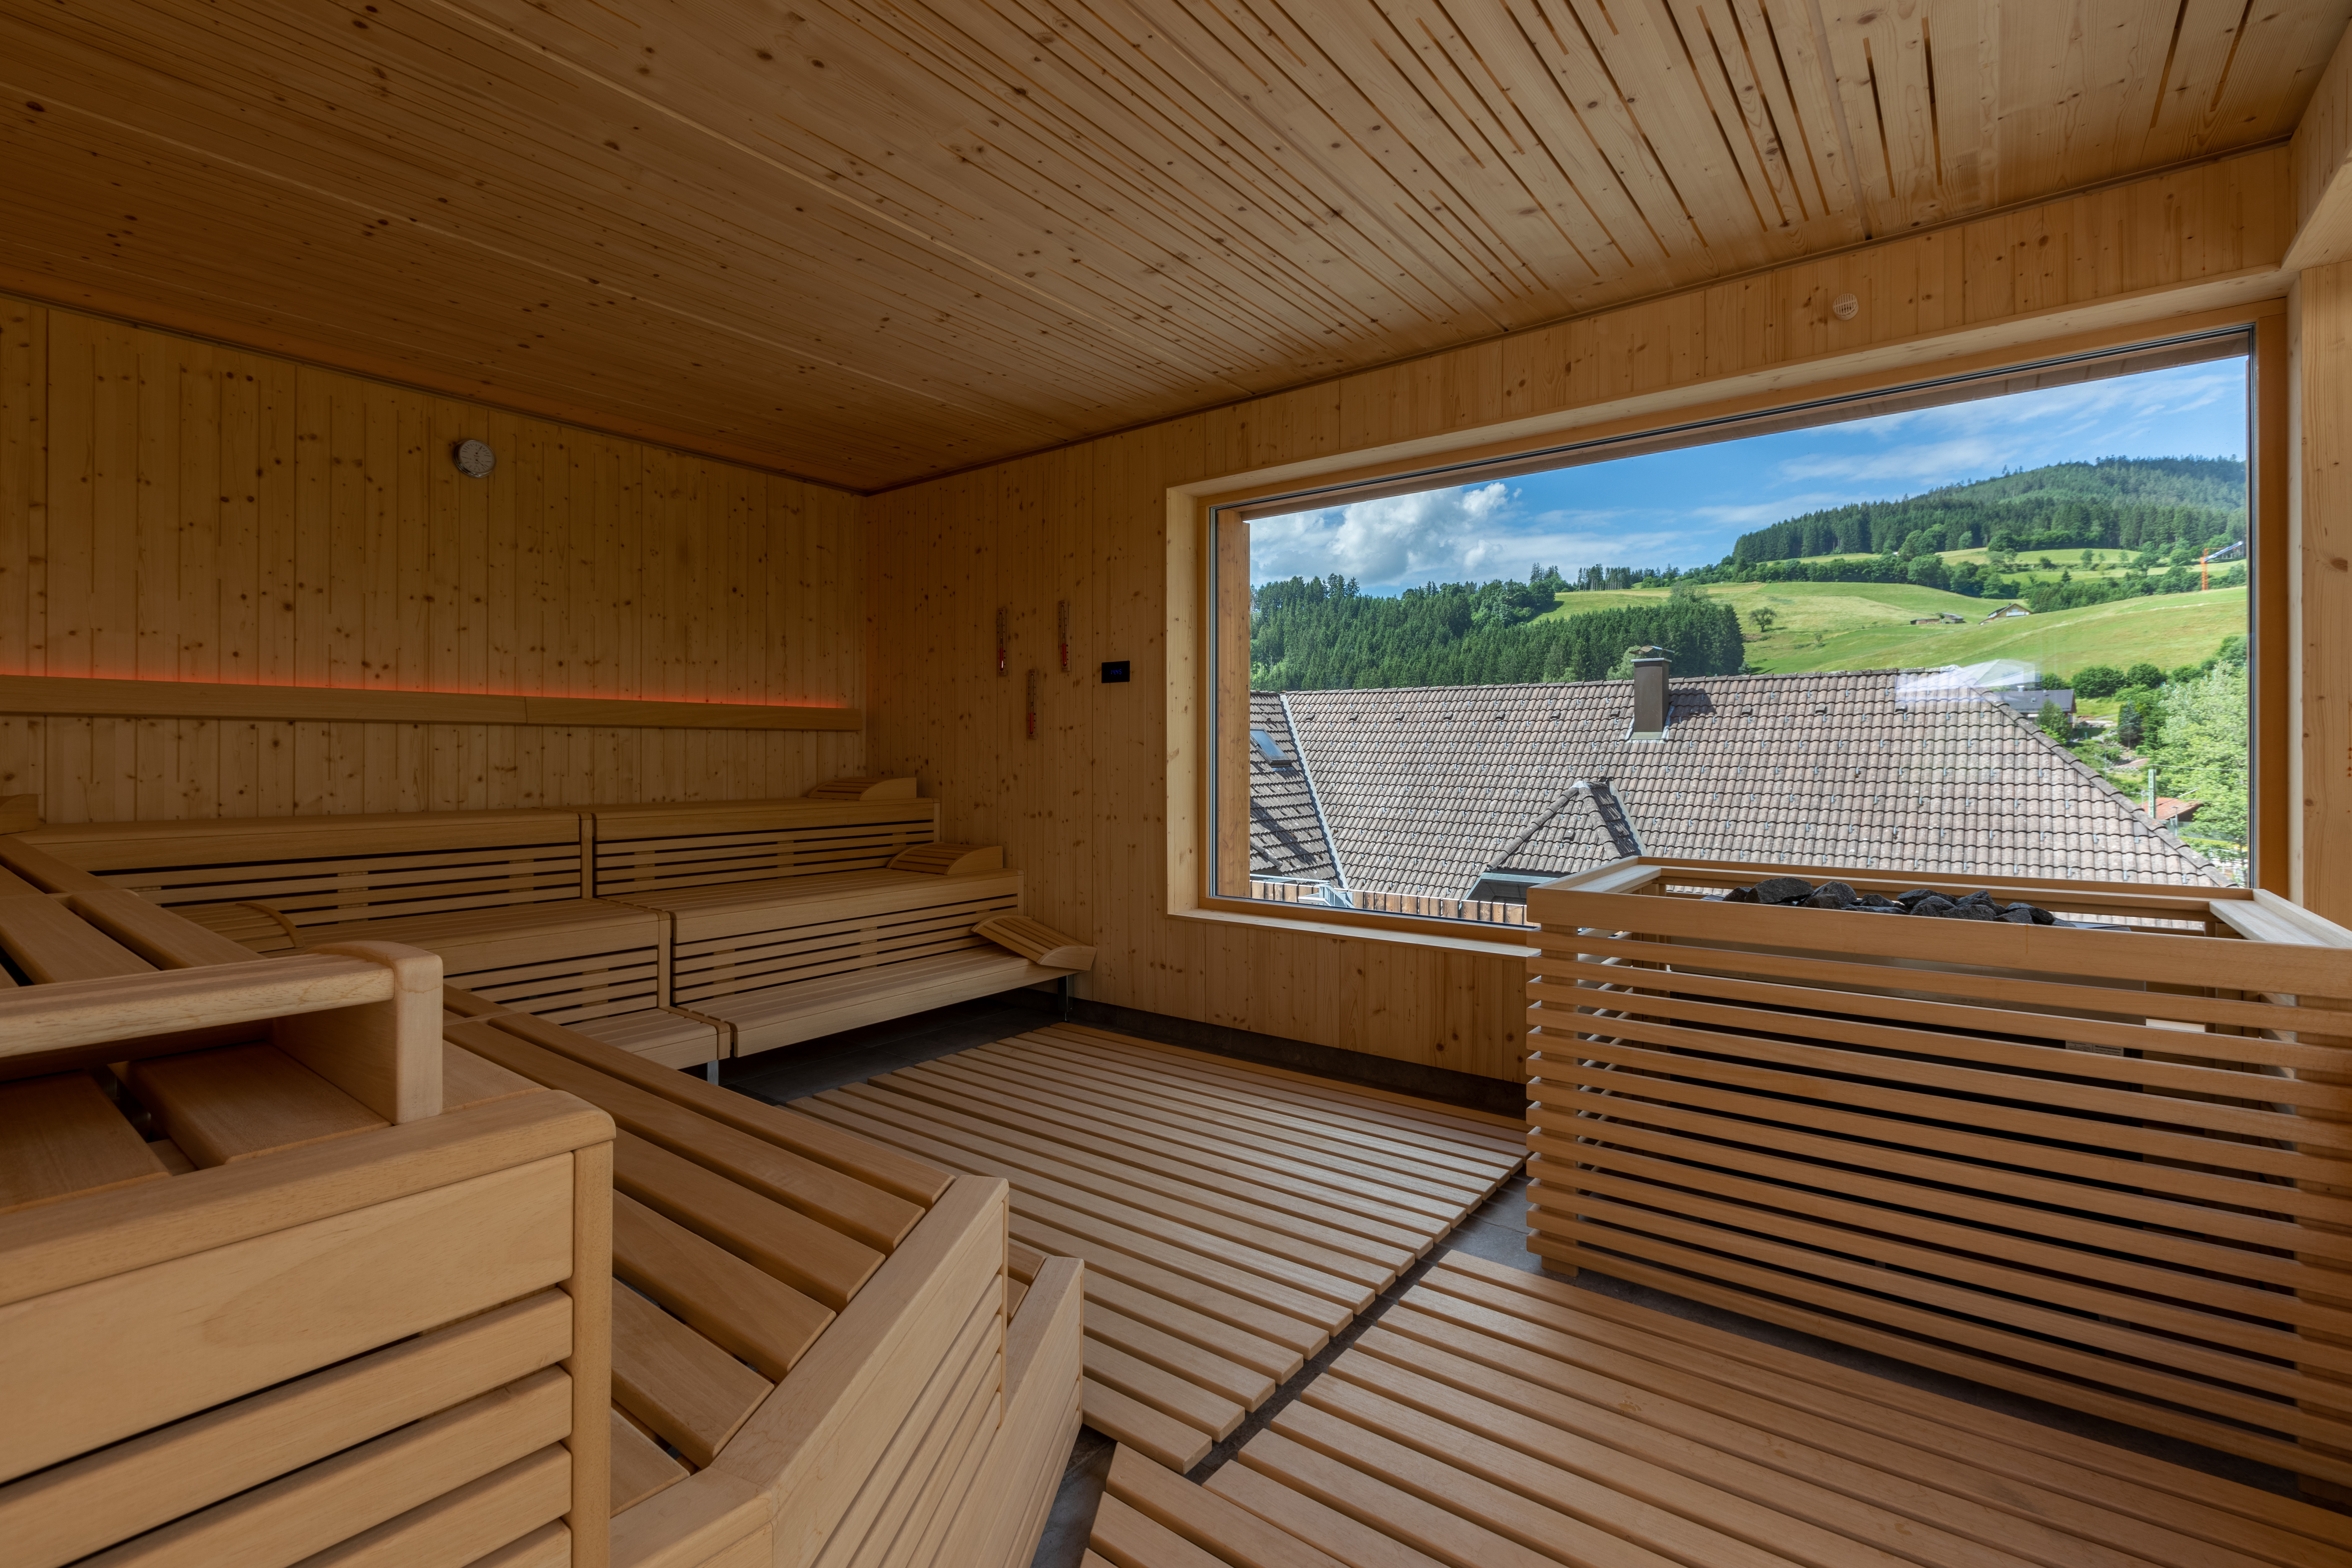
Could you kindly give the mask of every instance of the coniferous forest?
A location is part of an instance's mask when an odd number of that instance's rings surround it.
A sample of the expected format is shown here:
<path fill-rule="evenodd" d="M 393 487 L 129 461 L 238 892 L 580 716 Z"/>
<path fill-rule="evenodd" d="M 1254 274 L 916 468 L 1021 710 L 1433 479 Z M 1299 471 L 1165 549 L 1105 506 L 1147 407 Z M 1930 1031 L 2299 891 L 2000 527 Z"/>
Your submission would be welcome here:
<path fill-rule="evenodd" d="M 1738 537 L 1728 563 L 1735 566 L 1843 553 L 1891 554 L 1981 548 L 2021 552 L 2084 547 L 2147 550 L 2244 538 L 2245 465 L 2236 459 L 2179 458 L 2114 458 L 2053 465 L 1946 488 L 1895 501 L 1858 503 L 1808 513 Z"/>
<path fill-rule="evenodd" d="M 1251 684 L 1260 690 L 1330 689 L 1597 679 L 1620 672 L 1631 647 L 1652 645 L 1671 649 L 1675 671 L 1685 675 L 1737 674 L 1743 666 L 1742 638 L 1733 609 L 1698 595 L 1680 594 L 1660 604 L 1606 609 L 1547 621 L 1535 618 L 1556 607 L 1565 584 L 1557 572 L 1538 568 L 1527 582 L 1433 584 L 1390 597 L 1363 595 L 1345 577 L 1296 578 L 1263 584 L 1252 595 Z"/>

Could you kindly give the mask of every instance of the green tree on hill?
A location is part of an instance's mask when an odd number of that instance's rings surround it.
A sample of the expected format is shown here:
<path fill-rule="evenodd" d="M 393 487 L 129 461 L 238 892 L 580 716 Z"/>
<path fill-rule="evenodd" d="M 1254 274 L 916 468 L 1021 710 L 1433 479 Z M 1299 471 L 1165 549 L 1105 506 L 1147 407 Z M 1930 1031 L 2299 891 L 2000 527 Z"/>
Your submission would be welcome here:
<path fill-rule="evenodd" d="M 2108 458 L 2094 463 L 2060 464 L 1934 490 L 1899 500 L 1856 503 L 1808 513 L 1741 536 L 1735 543 L 1730 564 L 1744 565 L 1839 554 L 1886 555 L 1905 563 L 1924 552 L 1986 548 L 2003 558 L 2021 552 L 2105 548 L 2147 551 L 2185 544 L 2201 552 L 2244 537 L 2245 475 L 2243 464 L 2234 459 Z"/>
<path fill-rule="evenodd" d="M 1530 583 L 1431 584 L 1391 597 L 1362 594 L 1355 584 L 1335 574 L 1326 579 L 1296 578 L 1263 584 L 1254 593 L 1250 628 L 1252 685 L 1268 690 L 1493 684 L 1603 679 L 1628 647 L 1654 645 L 1673 649 L 1674 669 L 1686 675 L 1738 673 L 1745 650 L 1733 608 L 1701 595 L 1677 595 L 1657 603 L 1608 608 L 1552 619 L 1535 618 L 1559 602 L 1556 591 Z"/>

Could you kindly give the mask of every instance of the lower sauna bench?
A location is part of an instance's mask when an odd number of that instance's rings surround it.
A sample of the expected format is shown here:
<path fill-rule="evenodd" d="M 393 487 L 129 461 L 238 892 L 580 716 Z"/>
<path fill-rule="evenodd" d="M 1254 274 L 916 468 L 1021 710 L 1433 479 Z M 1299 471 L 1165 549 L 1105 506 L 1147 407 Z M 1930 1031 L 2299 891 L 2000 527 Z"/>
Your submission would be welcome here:
<path fill-rule="evenodd" d="M 569 1563 L 574 1447 L 602 1469 L 604 1445 L 575 1443 L 572 1367 L 583 1352 L 601 1382 L 603 1299 L 574 1270 L 584 1236 L 595 1259 L 613 1124 L 594 1109 L 466 1058 L 446 1061 L 443 1112 L 392 1127 L 272 1045 L 254 1043 L 137 1060 L 131 1076 L 168 1139 L 148 1142 L 87 1069 L 0 1083 L 0 1556 L 14 1568 L 173 1564 L 173 1568 L 466 1564 L 510 1550 L 509 1563 Z M 271 961 L 229 971 L 224 985 L 275 969 Z M 16 993 L 25 1003 L 79 986 Z"/>
<path fill-rule="evenodd" d="M 916 1568 L 1024 1563 L 1033 1551 L 1079 1420 L 1081 1266 L 1012 1253 L 1003 1184 L 950 1173 L 802 1114 L 719 1089 L 541 1018 L 498 1009 L 454 988 L 444 995 L 446 1039 L 494 1068 L 596 1105 L 614 1119 L 611 1473 L 614 1563 L 625 1565 L 898 1563 Z"/>
<path fill-rule="evenodd" d="M 972 933 L 975 924 L 1022 910 L 1024 883 L 1020 870 L 995 869 L 945 875 L 916 870 L 869 869 L 625 895 L 672 921 L 670 997 L 675 1005 L 726 1026 L 733 1056 L 748 1055 L 891 1017 L 1056 978 L 1072 971 L 1045 968 Z"/>
<path fill-rule="evenodd" d="M 2352 1518 L 1582 1290 L 1563 1281 L 1452 1253 L 1202 1487 L 1123 1448 L 1116 1456 L 1087 1562 L 1126 1568 L 1337 1568 L 1345 1565 L 1551 1568 L 1569 1563 L 1628 1568 L 1759 1568 L 1791 1563 L 1842 1568 L 1904 1563 L 1997 1568 L 2341 1568 L 2352 1563 Z"/>

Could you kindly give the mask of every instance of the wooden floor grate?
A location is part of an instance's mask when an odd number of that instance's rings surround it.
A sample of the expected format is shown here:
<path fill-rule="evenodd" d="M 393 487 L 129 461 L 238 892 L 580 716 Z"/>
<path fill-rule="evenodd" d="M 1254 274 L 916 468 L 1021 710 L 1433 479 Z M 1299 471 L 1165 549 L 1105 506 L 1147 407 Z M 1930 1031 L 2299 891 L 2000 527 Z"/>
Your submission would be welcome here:
<path fill-rule="evenodd" d="M 1024 1248 L 1086 1260 L 1086 1421 L 1177 1471 L 1190 1468 L 1518 1168 L 1525 1136 L 1511 1120 L 1195 1053 L 1071 1025 L 1028 1034 L 793 1103 L 796 1109 L 949 1169 L 1005 1178 L 1013 1186 L 1012 1239 Z"/>
<path fill-rule="evenodd" d="M 1121 1451 L 1093 1528 L 1089 1568 L 1415 1568 L 1425 1563 L 1470 1568 L 1756 1568 L 1786 1563 L 1876 1568 L 2340 1568 L 2352 1563 L 2352 1518 L 1695 1324 L 1459 1253 L 1448 1255 L 1202 1488 Z"/>

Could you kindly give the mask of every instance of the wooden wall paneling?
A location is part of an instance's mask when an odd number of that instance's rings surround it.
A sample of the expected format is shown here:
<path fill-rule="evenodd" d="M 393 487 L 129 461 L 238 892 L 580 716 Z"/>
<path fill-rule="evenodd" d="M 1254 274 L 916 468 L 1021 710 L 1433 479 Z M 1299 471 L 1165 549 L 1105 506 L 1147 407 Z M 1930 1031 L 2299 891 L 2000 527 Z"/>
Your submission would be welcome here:
<path fill-rule="evenodd" d="M 855 705 L 863 694 L 862 556 L 856 497 L 464 403 L 81 314 L 7 301 L 0 409 L 0 673 L 309 688 Z M 784 796 L 863 764 L 863 737 L 754 731 L 695 736 L 599 712 L 573 725 L 376 721 L 365 715 L 269 719 L 267 704 L 232 718 L 14 716 L 0 722 L 0 767 L 56 821 L 494 806 L 636 799 Z M 466 435 L 488 439 L 501 458 L 489 480 L 465 479 L 447 461 L 448 444 Z"/>
<path fill-rule="evenodd" d="M 2305 269 L 2297 300 L 2299 492 L 2295 504 L 2296 644 L 2292 656 L 2301 680 L 2297 767 L 2301 798 L 2294 898 L 2315 912 L 2340 923 L 2352 919 L 2352 261 Z"/>

